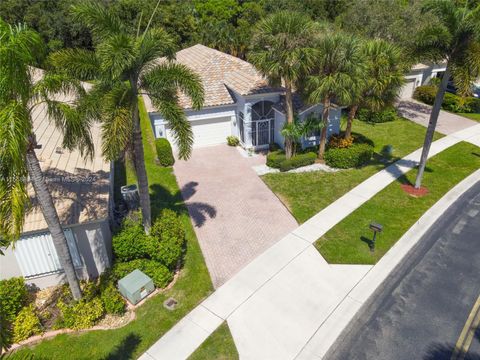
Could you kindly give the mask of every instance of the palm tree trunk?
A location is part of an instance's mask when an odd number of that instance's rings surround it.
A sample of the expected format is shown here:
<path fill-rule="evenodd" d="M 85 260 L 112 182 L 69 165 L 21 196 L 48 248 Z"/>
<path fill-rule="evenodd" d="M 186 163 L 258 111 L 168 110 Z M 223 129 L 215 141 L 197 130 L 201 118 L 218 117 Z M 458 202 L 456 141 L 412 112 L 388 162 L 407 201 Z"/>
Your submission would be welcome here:
<path fill-rule="evenodd" d="M 54 246 L 65 274 L 74 299 L 76 300 L 80 299 L 82 295 L 65 235 L 61 226 L 59 218 L 50 193 L 48 189 L 44 178 L 37 158 L 32 145 L 27 152 L 26 160 L 29 176 L 32 182 L 38 202 L 53 240 Z"/>
<path fill-rule="evenodd" d="M 347 139 L 351 137 L 353 120 L 354 120 L 356 113 L 358 109 L 358 105 L 352 105 L 348 114 L 346 130 L 345 133 L 344 138 Z"/>
<path fill-rule="evenodd" d="M 151 212 L 148 179 L 146 171 L 144 153 L 140 120 L 138 105 L 138 100 L 133 103 L 133 118 L 134 132 L 133 136 L 134 158 L 134 163 L 137 179 L 139 191 L 140 205 L 141 208 L 143 225 L 146 233 L 149 234 L 151 226 Z"/>
<path fill-rule="evenodd" d="M 425 138 L 421 156 L 417 175 L 415 183 L 415 187 L 416 189 L 420 188 L 429 152 L 433 138 L 437 122 L 444 96 L 448 83 L 450 76 L 450 69 L 448 63 L 440 85 L 437 92 L 434 104 L 432 109 L 428 126 Z"/>
<path fill-rule="evenodd" d="M 323 161 L 324 159 L 325 148 L 326 148 L 327 133 L 329 121 L 330 102 L 330 98 L 328 97 L 324 99 L 323 106 L 323 110 L 322 114 L 323 126 L 321 131 L 319 148 L 318 159 Z"/>
<path fill-rule="evenodd" d="M 285 85 L 286 89 L 285 94 L 285 101 L 286 109 L 287 123 L 292 124 L 294 121 L 293 100 L 292 91 L 290 84 L 286 83 Z M 293 155 L 294 150 L 293 146 L 294 146 L 292 139 L 286 137 L 285 142 L 285 148 L 286 158 L 288 159 L 292 157 Z"/>

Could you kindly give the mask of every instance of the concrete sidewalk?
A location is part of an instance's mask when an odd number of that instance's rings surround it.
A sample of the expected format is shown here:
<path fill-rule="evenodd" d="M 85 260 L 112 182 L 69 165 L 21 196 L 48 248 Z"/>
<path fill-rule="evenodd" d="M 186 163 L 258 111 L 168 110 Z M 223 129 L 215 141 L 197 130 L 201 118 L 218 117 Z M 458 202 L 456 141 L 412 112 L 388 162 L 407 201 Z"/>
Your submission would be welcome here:
<path fill-rule="evenodd" d="M 376 266 L 351 265 L 329 265 L 314 247 L 313 243 L 332 227 L 400 176 L 416 166 L 421 148 L 369 178 L 303 224 L 259 256 L 228 281 L 177 324 L 144 354 L 140 359 L 185 359 L 225 320 L 227 320 L 241 359 L 320 359 L 365 301 L 393 268 L 395 261 L 399 262 L 413 244 L 408 242 L 398 250 L 392 248 Z M 459 142 L 466 140 L 480 147 L 480 124 L 445 137 L 432 144 L 430 157 Z M 474 176 L 480 179 L 480 171 L 470 177 L 470 182 Z M 445 196 L 447 204 L 453 196 Z M 427 223 L 421 223 L 425 229 Z"/>
<path fill-rule="evenodd" d="M 424 104 L 412 99 L 408 100 L 403 100 L 399 102 L 397 108 L 400 115 L 414 122 L 426 127 L 428 126 L 430 115 L 432 108 L 431 106 Z M 467 118 L 442 110 L 441 110 L 438 119 L 436 129 L 437 132 L 448 135 L 461 130 L 477 125 L 477 122 Z"/>

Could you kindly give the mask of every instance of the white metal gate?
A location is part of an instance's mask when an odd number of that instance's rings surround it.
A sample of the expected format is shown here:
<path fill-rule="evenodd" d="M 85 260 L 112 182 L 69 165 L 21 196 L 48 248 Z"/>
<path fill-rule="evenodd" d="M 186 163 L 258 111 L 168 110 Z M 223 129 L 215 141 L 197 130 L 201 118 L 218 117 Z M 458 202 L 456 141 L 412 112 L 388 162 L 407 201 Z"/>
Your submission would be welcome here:
<path fill-rule="evenodd" d="M 273 131 L 272 126 L 274 119 L 267 119 L 265 120 L 257 120 L 252 123 L 252 142 L 254 146 L 258 146 L 269 145 L 273 140 Z"/>
<path fill-rule="evenodd" d="M 14 250 L 15 256 L 24 277 L 31 277 L 58 272 L 62 270 L 59 259 L 54 246 L 52 236 L 48 231 L 44 233 L 35 234 L 23 237 L 16 242 Z M 64 230 L 74 267 L 82 267 L 82 261 L 79 253 L 74 235 L 70 228 Z"/>

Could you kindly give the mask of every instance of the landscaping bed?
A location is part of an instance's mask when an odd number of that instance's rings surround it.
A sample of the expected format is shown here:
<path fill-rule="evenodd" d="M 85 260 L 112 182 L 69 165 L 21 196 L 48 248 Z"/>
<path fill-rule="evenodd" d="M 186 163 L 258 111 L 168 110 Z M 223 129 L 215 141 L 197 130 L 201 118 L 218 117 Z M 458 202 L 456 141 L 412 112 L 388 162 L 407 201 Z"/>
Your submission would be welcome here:
<path fill-rule="evenodd" d="M 375 264 L 426 211 L 447 192 L 464 178 L 480 168 L 479 148 L 471 144 L 462 142 L 447 149 L 429 160 L 427 166 L 422 185 L 428 188 L 428 194 L 422 197 L 412 197 L 403 190 L 401 185 L 414 183 L 417 171 L 412 170 L 388 186 L 339 223 L 318 240 L 315 245 L 319 251 L 329 263 L 338 264 Z M 377 237 L 375 252 L 370 251 L 372 232 L 369 228 L 369 224 L 374 221 L 383 225 L 383 231 Z"/>
<path fill-rule="evenodd" d="M 355 120 L 353 127 L 354 132 L 372 141 L 375 151 L 373 158 L 369 163 L 362 167 L 326 173 L 321 171 L 305 173 L 279 173 L 263 175 L 262 179 L 287 207 L 299 223 L 304 222 L 357 185 L 395 160 L 408 154 L 422 146 L 425 134 L 425 128 L 406 119 L 401 118 L 384 123 L 372 124 Z M 391 157 L 386 158 L 382 155 L 384 148 L 391 144 Z M 438 139 L 443 136 L 436 133 L 434 139 Z"/>
<path fill-rule="evenodd" d="M 144 104 L 140 101 L 141 122 L 144 139 L 145 160 L 150 187 L 152 207 L 152 218 L 156 220 L 163 209 L 169 209 L 179 215 L 185 231 L 185 252 L 182 269 L 175 283 L 172 287 L 148 300 L 141 307 L 136 310 L 136 319 L 125 326 L 114 330 L 98 330 L 85 333 L 61 334 L 50 340 L 46 340 L 33 347 L 28 347 L 21 349 L 13 354 L 12 359 L 20 359 L 29 354 L 33 354 L 37 357 L 48 359 L 65 359 L 65 349 L 68 349 L 68 359 L 130 359 L 138 357 L 182 318 L 212 292 L 213 288 L 201 251 L 174 175 L 171 167 L 161 167 L 156 162 L 156 155 L 153 135 Z M 168 310 L 163 306 L 163 302 L 172 296 L 179 302 L 174 311 Z M 126 170 L 119 169 L 120 179 L 135 179 L 128 166 Z"/>
<path fill-rule="evenodd" d="M 442 104 L 442 109 L 455 113 L 480 114 L 480 99 L 473 97 L 467 97 L 463 98 L 460 96 L 447 92 L 445 92 L 444 98 Z M 420 86 L 415 89 L 413 96 L 414 99 L 429 105 L 433 105 L 437 91 L 437 87 L 432 85 L 423 85 L 425 86 Z"/>

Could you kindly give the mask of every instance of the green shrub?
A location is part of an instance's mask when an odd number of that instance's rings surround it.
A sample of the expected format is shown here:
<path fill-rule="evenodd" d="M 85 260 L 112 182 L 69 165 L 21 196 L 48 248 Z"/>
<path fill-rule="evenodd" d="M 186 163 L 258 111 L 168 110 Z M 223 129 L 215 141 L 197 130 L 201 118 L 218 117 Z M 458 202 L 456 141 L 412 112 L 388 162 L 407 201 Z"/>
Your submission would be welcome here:
<path fill-rule="evenodd" d="M 309 165 L 314 164 L 317 157 L 316 153 L 311 152 L 307 152 L 309 153 L 300 154 L 296 155 L 291 158 L 286 160 L 281 163 L 279 168 L 282 172 Z"/>
<path fill-rule="evenodd" d="M 469 97 L 465 99 L 464 107 L 464 111 L 470 113 L 480 113 L 480 98 L 470 97 Z"/>
<path fill-rule="evenodd" d="M 413 98 L 421 102 L 431 105 L 433 105 L 436 96 L 437 90 L 438 90 L 436 86 L 429 85 L 425 85 L 423 86 L 418 86 L 415 90 L 413 96 Z"/>
<path fill-rule="evenodd" d="M 347 168 L 358 167 L 364 164 L 370 160 L 373 154 L 373 148 L 371 145 L 364 143 L 354 143 L 351 147 L 347 148 L 329 148 L 325 153 L 324 157 L 327 165 L 336 168 Z"/>
<path fill-rule="evenodd" d="M 145 246 L 146 242 L 146 236 L 143 227 L 141 223 L 132 219 L 126 218 L 123 223 L 118 233 L 115 234 L 112 239 L 112 246 L 115 257 L 118 261 L 129 261 L 135 259 L 146 257 L 146 250 Z"/>
<path fill-rule="evenodd" d="M 151 232 L 147 242 L 147 246 L 149 257 L 161 263 L 170 269 L 173 269 L 178 262 L 182 255 L 185 242 L 185 232 L 183 226 L 183 224 L 177 214 L 171 210 L 166 209 L 161 212 L 159 219 L 153 224 Z"/>
<path fill-rule="evenodd" d="M 42 332 L 40 320 L 36 313 L 33 305 L 29 305 L 24 307 L 18 314 L 13 325 L 13 340 L 17 343 L 26 339 L 31 336 L 36 335 Z"/>
<path fill-rule="evenodd" d="M 272 151 L 267 154 L 266 165 L 272 168 L 279 168 L 281 163 L 286 160 L 286 156 L 283 150 L 275 150 L 277 151 Z"/>
<path fill-rule="evenodd" d="M 444 98 L 442 104 L 442 108 L 448 111 L 453 112 L 463 112 L 464 106 L 464 102 L 463 100 L 460 96 L 447 92 L 444 94 Z"/>
<path fill-rule="evenodd" d="M 381 123 L 393 121 L 397 119 L 398 117 L 395 107 L 389 107 L 385 109 L 380 111 L 371 111 L 367 109 L 360 109 L 357 113 L 357 118 L 362 121 L 366 122 L 375 123 Z"/>
<path fill-rule="evenodd" d="M 235 136 L 227 136 L 227 144 L 234 147 L 238 146 L 240 143 L 239 139 Z"/>
<path fill-rule="evenodd" d="M 151 277 L 156 287 L 163 288 L 170 282 L 173 277 L 172 273 L 167 267 L 160 263 L 154 260 L 146 259 L 138 259 L 127 262 L 121 263 L 116 263 L 113 268 L 112 272 L 113 278 L 117 281 L 132 272 L 133 270 L 137 269 L 143 272 L 150 277 Z"/>
<path fill-rule="evenodd" d="M 64 328 L 77 329 L 83 329 L 92 327 L 105 313 L 102 302 L 98 297 L 90 301 L 80 300 L 67 305 L 61 300 L 56 304 L 61 313 L 61 321 L 59 325 Z"/>
<path fill-rule="evenodd" d="M 104 288 L 101 294 L 101 300 L 106 313 L 111 314 L 118 315 L 122 315 L 125 311 L 125 302 L 123 298 L 117 288 L 111 283 Z"/>
<path fill-rule="evenodd" d="M 23 278 L 21 277 L 17 277 L 0 281 L 0 308 L 5 317 L 11 322 L 13 322 L 18 314 L 21 310 L 28 302 L 28 291 Z"/>
<path fill-rule="evenodd" d="M 279 146 L 277 143 L 270 143 L 269 146 L 269 151 L 271 152 L 281 150 L 280 144 Z"/>
<path fill-rule="evenodd" d="M 159 138 L 155 140 L 155 144 L 158 158 L 161 166 L 167 167 L 173 165 L 175 161 L 173 154 L 171 145 L 169 141 L 165 138 Z"/>

